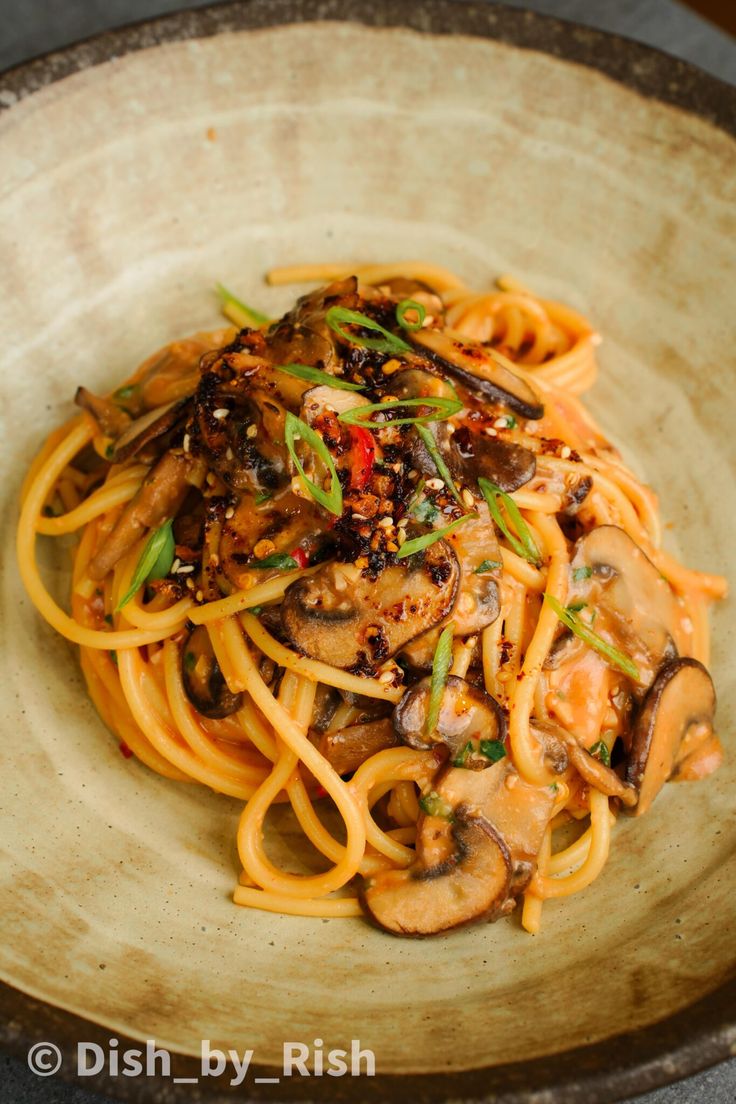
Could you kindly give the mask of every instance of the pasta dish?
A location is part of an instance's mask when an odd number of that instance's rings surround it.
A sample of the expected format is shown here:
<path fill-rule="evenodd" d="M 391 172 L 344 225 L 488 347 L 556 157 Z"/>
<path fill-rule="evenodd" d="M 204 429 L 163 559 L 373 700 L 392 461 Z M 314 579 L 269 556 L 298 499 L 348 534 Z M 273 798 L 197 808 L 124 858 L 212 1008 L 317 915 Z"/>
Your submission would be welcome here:
<path fill-rule="evenodd" d="M 219 288 L 227 327 L 177 340 L 146 360 L 129 379 L 103 398 L 80 386 L 76 416 L 51 434 L 27 476 L 18 534 L 19 566 L 28 594 L 49 625 L 78 646 L 89 695 L 124 753 L 175 782 L 200 784 L 245 803 L 239 825 L 236 904 L 306 916 L 365 916 L 397 935 L 429 935 L 517 910 L 525 930 L 538 932 L 543 902 L 581 892 L 605 867 L 618 814 L 644 815 L 667 780 L 697 780 L 717 768 L 723 755 L 714 727 L 715 693 L 708 669 L 708 605 L 725 594 L 724 579 L 685 568 L 663 549 L 656 496 L 623 463 L 578 398 L 595 380 L 597 335 L 581 315 L 505 277 L 492 292 L 474 292 L 452 273 L 427 263 L 324 265 L 274 270 L 269 282 L 317 284 L 280 319 L 271 320 Z M 39 536 L 75 535 L 69 614 L 53 600 L 42 579 L 34 550 Z M 289 806 L 315 873 L 280 869 L 268 855 L 268 810 Z"/>

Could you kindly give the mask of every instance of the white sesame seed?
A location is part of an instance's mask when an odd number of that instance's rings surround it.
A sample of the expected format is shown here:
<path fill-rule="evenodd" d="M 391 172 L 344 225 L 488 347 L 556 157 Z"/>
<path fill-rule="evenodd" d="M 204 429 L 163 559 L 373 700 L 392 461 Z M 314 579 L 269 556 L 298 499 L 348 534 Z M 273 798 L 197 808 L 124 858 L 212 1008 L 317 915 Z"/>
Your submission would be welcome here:
<path fill-rule="evenodd" d="M 220 420 L 227 418 L 230 412 L 228 408 L 217 408 L 213 413 L 213 417 Z"/>
<path fill-rule="evenodd" d="M 197 602 L 202 602 L 204 598 L 203 591 L 199 589 L 196 593 L 196 598 Z"/>
<path fill-rule="evenodd" d="M 379 682 L 382 684 L 387 684 L 394 680 L 394 670 L 387 670 L 382 672 L 379 676 Z"/>
<path fill-rule="evenodd" d="M 469 489 L 465 488 L 462 491 L 461 496 L 463 501 L 466 506 L 471 507 L 473 506 L 475 501 L 472 493 Z"/>
<path fill-rule="evenodd" d="M 403 519 L 399 521 L 398 526 L 399 530 L 404 529 L 408 526 L 409 522 L 409 518 L 403 518 Z"/>
<path fill-rule="evenodd" d="M 496 419 L 493 424 L 495 428 L 507 428 L 508 424 L 507 417 L 503 416 Z"/>
<path fill-rule="evenodd" d="M 493 437 L 497 437 L 498 433 L 496 429 L 492 427 L 486 427 L 484 431 L 486 435 Z"/>
<path fill-rule="evenodd" d="M 229 520 L 234 516 L 235 511 L 234 507 L 231 506 L 226 509 L 225 514 L 225 518 Z"/>
<path fill-rule="evenodd" d="M 226 459 L 231 462 L 234 458 L 234 454 L 231 448 L 229 446 L 226 452 Z"/>
<path fill-rule="evenodd" d="M 404 544 L 407 539 L 407 533 L 405 529 L 399 528 L 397 532 L 397 542 L 400 548 Z"/>
<path fill-rule="evenodd" d="M 206 478 L 206 482 L 208 486 L 213 486 L 216 481 L 216 477 L 212 472 L 208 472 Z"/>
<path fill-rule="evenodd" d="M 190 452 L 190 435 L 187 433 L 185 433 L 183 439 L 183 448 L 184 452 Z"/>
<path fill-rule="evenodd" d="M 247 427 L 246 434 L 247 438 L 252 439 L 256 437 L 258 432 L 258 427 L 254 424 Z"/>
<path fill-rule="evenodd" d="M 194 565 L 184 565 L 177 568 L 177 573 L 182 575 L 187 574 L 193 573 L 195 569 Z"/>
<path fill-rule="evenodd" d="M 379 527 L 386 529 L 392 528 L 394 523 L 392 516 L 384 516 L 378 523 Z"/>
<path fill-rule="evenodd" d="M 561 449 L 560 455 L 562 459 L 568 459 L 571 454 L 571 448 L 566 445 Z"/>
<path fill-rule="evenodd" d="M 176 574 L 181 564 L 181 560 L 177 557 L 172 564 L 171 569 L 171 573 Z"/>
<path fill-rule="evenodd" d="M 352 519 L 361 521 L 368 520 L 367 516 L 357 512 L 352 513 Z"/>
<path fill-rule="evenodd" d="M 412 469 L 407 473 L 407 477 L 410 479 L 415 479 L 418 475 L 419 474 L 417 470 L 416 469 Z"/>
<path fill-rule="evenodd" d="M 427 480 L 426 485 L 427 489 L 439 491 L 443 489 L 445 485 L 444 480 L 437 478 L 434 478 Z"/>

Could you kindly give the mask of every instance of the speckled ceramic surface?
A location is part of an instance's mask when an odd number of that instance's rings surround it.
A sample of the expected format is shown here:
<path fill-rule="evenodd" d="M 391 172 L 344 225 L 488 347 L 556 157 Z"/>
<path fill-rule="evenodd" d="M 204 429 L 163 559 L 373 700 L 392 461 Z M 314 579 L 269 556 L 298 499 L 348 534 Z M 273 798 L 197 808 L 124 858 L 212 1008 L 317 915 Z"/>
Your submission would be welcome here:
<path fill-rule="evenodd" d="M 714 615 L 713 669 L 728 760 L 720 774 L 697 786 L 669 786 L 644 821 L 621 821 L 605 875 L 579 897 L 546 906 L 541 936 L 524 935 L 516 921 L 462 931 L 430 943 L 394 940 L 357 921 L 286 918 L 237 909 L 231 902 L 237 802 L 157 777 L 120 754 L 86 698 L 74 654 L 40 619 L 20 591 L 12 546 L 18 482 L 44 434 L 67 415 L 78 382 L 104 391 L 159 344 L 217 321 L 211 286 L 219 278 L 271 313 L 285 307 L 294 291 L 264 289 L 260 275 L 272 265 L 309 260 L 423 258 L 452 267 L 480 288 L 505 271 L 589 314 L 605 338 L 591 406 L 631 460 L 660 491 L 668 544 L 696 566 L 729 573 L 736 536 L 733 287 L 735 142 L 691 113 L 643 97 L 587 67 L 483 38 L 329 22 L 235 31 L 143 49 L 64 78 L 23 99 L 0 116 L 0 240 L 5 292 L 0 299 L 3 481 L 1 867 L 4 931 L 0 977 L 25 993 L 134 1038 L 151 1037 L 181 1053 L 198 1053 L 199 1040 L 255 1050 L 257 1062 L 279 1065 L 283 1039 L 362 1040 L 384 1074 L 437 1074 L 542 1060 L 655 1023 L 714 992 L 733 975 L 736 930 L 734 606 L 729 600 Z M 270 846 L 288 865 L 291 824 L 284 814 L 271 825 Z M 42 550 L 58 595 L 65 593 L 66 561 Z M 477 1094 L 482 1088 L 458 1078 L 455 1091 Z"/>

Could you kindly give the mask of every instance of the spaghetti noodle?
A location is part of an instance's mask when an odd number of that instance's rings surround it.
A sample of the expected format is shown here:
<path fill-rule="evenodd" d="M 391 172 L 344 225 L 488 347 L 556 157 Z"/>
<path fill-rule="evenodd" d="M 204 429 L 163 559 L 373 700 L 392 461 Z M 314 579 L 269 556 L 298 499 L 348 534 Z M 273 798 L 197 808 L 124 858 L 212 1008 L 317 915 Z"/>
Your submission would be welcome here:
<path fill-rule="evenodd" d="M 656 498 L 624 465 L 577 397 L 595 381 L 597 335 L 582 316 L 505 278 L 494 291 L 476 293 L 444 268 L 414 262 L 394 265 L 321 265 L 274 270 L 268 281 L 327 283 L 271 324 L 222 289 L 224 312 L 235 327 L 168 345 L 106 399 L 78 390 L 79 415 L 52 433 L 28 474 L 17 536 L 21 578 L 37 609 L 57 631 L 78 645 L 90 696 L 124 751 L 171 780 L 197 782 L 246 802 L 236 838 L 242 868 L 235 903 L 277 912 L 330 917 L 368 915 L 389 932 L 422 935 L 507 913 L 523 898 L 522 925 L 538 932 L 543 902 L 584 890 L 604 869 L 618 811 L 642 815 L 667 779 L 698 779 L 718 766 L 722 752 L 713 726 L 715 698 L 708 670 L 707 604 L 725 594 L 724 579 L 684 568 L 662 549 Z M 324 857 L 324 871 L 303 876 L 277 868 L 265 852 L 264 833 L 272 804 L 288 802 L 308 844 Z M 68 614 L 45 589 L 35 555 L 37 537 L 77 534 Z"/>

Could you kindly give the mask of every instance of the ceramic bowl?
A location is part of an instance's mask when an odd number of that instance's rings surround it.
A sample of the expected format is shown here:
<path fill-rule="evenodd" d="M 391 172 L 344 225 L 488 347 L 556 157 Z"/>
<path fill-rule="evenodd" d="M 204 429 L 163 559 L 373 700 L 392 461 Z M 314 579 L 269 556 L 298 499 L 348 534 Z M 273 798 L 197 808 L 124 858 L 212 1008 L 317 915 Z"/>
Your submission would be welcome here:
<path fill-rule="evenodd" d="M 217 278 L 274 314 L 300 289 L 266 289 L 261 276 L 271 266 L 303 261 L 425 258 L 451 267 L 480 288 L 505 271 L 588 314 L 603 335 L 600 377 L 589 403 L 632 463 L 660 491 L 668 545 L 693 565 L 728 573 L 736 537 L 733 287 L 735 225 L 733 91 L 680 62 L 602 34 L 487 4 L 254 1 L 175 16 L 101 38 L 11 72 L 0 83 L 0 255 L 3 259 L 3 497 L 2 891 L 5 940 L 0 955 L 6 1045 L 17 1053 L 44 1036 L 68 1050 L 78 1038 L 152 1038 L 181 1056 L 176 1068 L 191 1076 L 202 1038 L 220 1047 L 253 1048 L 260 1077 L 281 1067 L 282 1042 L 324 1040 L 325 1049 L 356 1039 L 376 1053 L 377 1078 L 248 1084 L 253 1099 L 604 1101 L 672 1079 L 727 1056 L 736 1041 L 734 823 L 736 679 L 733 603 L 714 611 L 712 664 L 728 761 L 718 774 L 703 784 L 669 786 L 643 821 L 622 820 L 605 874 L 580 896 L 545 906 L 543 933 L 530 938 L 514 920 L 427 941 L 398 941 L 358 921 L 300 919 L 238 909 L 232 903 L 236 801 L 162 779 L 123 757 L 86 698 L 74 651 L 40 620 L 20 589 L 12 544 L 19 482 L 44 434 L 69 414 L 76 384 L 106 390 L 157 346 L 218 320 L 212 285 Z M 212 1080 L 189 1086 L 109 1078 L 86 1082 L 142 1099 L 218 1097 L 226 1088 Z M 288 857 L 292 825 L 284 815 L 274 825 L 269 847 Z M 67 560 L 42 552 L 58 594 L 67 586 Z"/>

